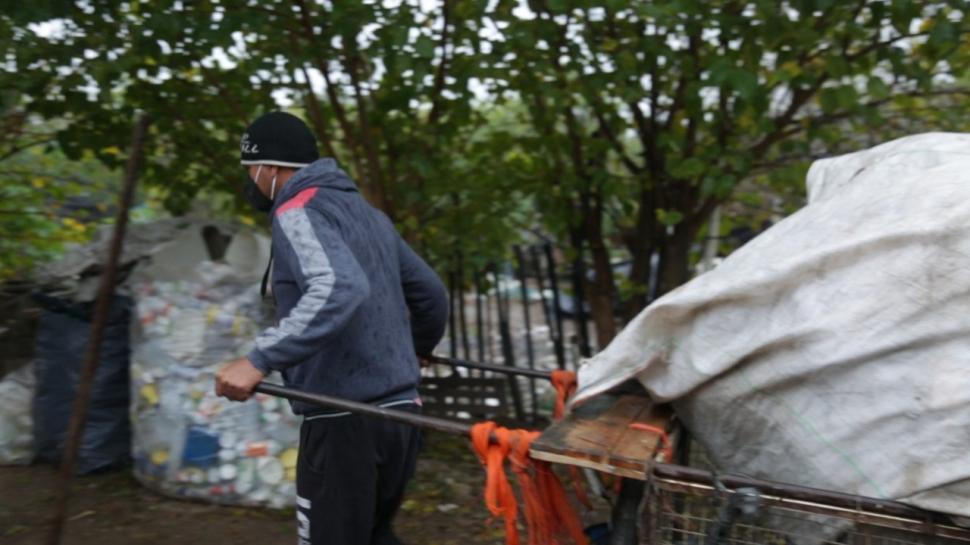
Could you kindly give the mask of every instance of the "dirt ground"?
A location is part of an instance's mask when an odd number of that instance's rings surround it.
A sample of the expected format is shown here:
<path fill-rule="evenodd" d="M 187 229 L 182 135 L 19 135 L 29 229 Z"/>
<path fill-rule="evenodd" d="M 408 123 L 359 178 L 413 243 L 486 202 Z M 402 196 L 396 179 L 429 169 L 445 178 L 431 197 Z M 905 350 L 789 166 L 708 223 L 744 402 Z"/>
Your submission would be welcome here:
<path fill-rule="evenodd" d="M 228 543 L 235 545 L 289 545 L 295 542 L 295 525 L 292 511 L 216 506 L 164 498 L 140 486 L 126 469 L 102 475 L 78 477 L 75 481 L 64 545 L 153 545 L 177 543 L 181 545 Z M 481 498 L 485 474 L 464 439 L 430 433 L 426 438 L 417 471 L 397 520 L 397 532 L 404 542 L 416 545 L 477 545 L 505 543 L 500 521 L 488 522 L 489 517 Z M 32 545 L 44 542 L 52 509 L 57 475 L 54 467 L 40 465 L 28 467 L 0 467 L 0 545 Z"/>

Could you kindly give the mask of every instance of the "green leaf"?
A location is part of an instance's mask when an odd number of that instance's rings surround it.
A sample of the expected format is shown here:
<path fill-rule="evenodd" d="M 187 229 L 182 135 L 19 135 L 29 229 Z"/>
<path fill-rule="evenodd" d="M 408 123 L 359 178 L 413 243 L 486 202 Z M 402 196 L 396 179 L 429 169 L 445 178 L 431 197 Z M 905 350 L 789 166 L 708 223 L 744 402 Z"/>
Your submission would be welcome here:
<path fill-rule="evenodd" d="M 669 171 L 672 176 L 678 179 L 689 180 L 694 179 L 701 175 L 706 169 L 706 164 L 701 158 L 693 157 L 674 164 L 670 167 Z"/>
<path fill-rule="evenodd" d="M 742 98 L 749 100 L 753 98 L 757 92 L 759 87 L 758 77 L 755 73 L 739 69 L 732 72 L 728 78 L 729 82 L 738 92 Z"/>
<path fill-rule="evenodd" d="M 890 90 L 880 76 L 871 76 L 867 83 L 867 89 L 872 99 L 882 99 L 890 95 Z"/>
<path fill-rule="evenodd" d="M 674 210 L 667 210 L 659 208 L 655 210 L 658 221 L 667 226 L 674 226 L 680 223 L 685 218 L 681 212 Z"/>
<path fill-rule="evenodd" d="M 432 39 L 426 36 L 420 36 L 416 41 L 414 45 L 416 53 L 423 58 L 433 58 L 434 56 L 435 43 Z"/>

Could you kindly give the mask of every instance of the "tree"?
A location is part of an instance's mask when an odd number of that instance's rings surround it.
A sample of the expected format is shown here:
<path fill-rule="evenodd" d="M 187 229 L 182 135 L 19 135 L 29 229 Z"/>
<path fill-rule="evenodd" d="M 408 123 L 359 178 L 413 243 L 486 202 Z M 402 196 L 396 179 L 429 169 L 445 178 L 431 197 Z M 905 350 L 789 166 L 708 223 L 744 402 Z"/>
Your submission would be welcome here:
<path fill-rule="evenodd" d="M 52 146 L 54 127 L 29 120 L 24 112 L 13 109 L 1 117 L 5 129 L 0 146 L 2 183 L 0 187 L 0 256 L 0 282 L 23 276 L 35 265 L 59 256 L 67 243 L 86 241 L 97 225 L 104 223 L 110 214 L 118 176 L 89 154 L 78 161 L 70 161 L 56 150 L 45 150 L 45 145 Z M 120 153 L 116 148 L 105 153 Z"/>
<path fill-rule="evenodd" d="M 925 108 L 935 99 L 967 94 L 967 87 L 956 79 L 966 71 L 968 21 L 958 2 L 796 0 L 787 2 L 685 0 L 628 4 L 614 1 L 530 0 L 527 8 L 504 5 L 493 15 L 501 32 L 492 41 L 491 74 L 507 98 L 524 103 L 532 130 L 519 144 L 533 151 L 534 189 L 548 227 L 571 245 L 575 255 L 590 252 L 595 276 L 588 291 L 601 347 L 612 338 L 616 330 L 611 307 L 618 290 L 610 268 L 610 237 L 619 238 L 633 262 L 626 302 L 628 317 L 647 302 L 645 286 L 652 254 L 661 255 L 660 292 L 668 291 L 688 280 L 690 247 L 715 208 L 729 200 L 740 182 L 837 146 L 850 134 L 878 130 L 880 141 L 894 136 L 882 124 L 889 118 L 927 119 Z M 961 101 L 946 112 L 953 124 L 966 126 L 967 102 Z"/>
<path fill-rule="evenodd" d="M 336 158 L 355 177 L 367 198 L 396 222 L 406 236 L 442 261 L 457 251 L 456 233 L 486 228 L 495 211 L 514 197 L 507 187 L 481 172 L 481 154 L 492 150 L 480 137 L 482 119 L 475 108 L 468 82 L 478 64 L 479 21 L 485 6 L 473 0 L 444 2 L 433 12 L 422 11 L 415 2 L 312 2 L 308 0 L 249 2 L 233 0 L 162 4 L 148 1 L 72 3 L 63 11 L 39 9 L 0 16 L 11 35 L 6 48 L 9 60 L 3 83 L 23 93 L 25 110 L 65 122 L 57 134 L 60 147 L 73 159 L 88 151 L 114 167 L 118 158 L 102 153 L 105 148 L 122 146 L 135 111 L 146 111 L 154 120 L 143 181 L 166 192 L 166 207 L 177 213 L 187 210 L 196 196 L 212 190 L 238 192 L 245 174 L 238 166 L 238 139 L 250 119 L 283 103 L 305 115 L 317 136 L 323 153 Z M 470 253 L 488 253 L 489 244 L 512 233 L 499 222 L 481 239 L 463 239 Z"/>
<path fill-rule="evenodd" d="M 325 154 L 334 156 L 353 173 L 365 195 L 441 266 L 457 256 L 497 257 L 533 212 L 568 253 L 578 278 L 588 255 L 595 273 L 585 288 L 601 346 L 615 334 L 614 300 L 623 300 L 627 318 L 645 305 L 652 258 L 660 256 L 660 292 L 667 291 L 689 279 L 691 249 L 712 211 L 755 184 L 792 177 L 808 157 L 832 151 L 870 131 L 881 141 L 920 124 L 946 123 L 961 128 L 966 122 L 967 21 L 961 0 L 786 0 L 669 0 L 631 4 L 614 0 L 444 1 L 428 10 L 411 1 L 334 2 L 302 0 L 159 2 L 135 0 L 36 4 L 0 15 L 0 45 L 6 54 L 0 81 L 20 98 L 17 107 L 57 124 L 56 145 L 71 159 L 88 154 L 116 167 L 135 111 L 147 111 L 154 119 L 144 182 L 164 192 L 168 209 L 184 212 L 197 196 L 239 190 L 244 174 L 237 164 L 236 143 L 248 120 L 286 102 L 310 121 Z M 611 259 L 627 256 L 633 264 L 628 278 L 613 278 Z"/>

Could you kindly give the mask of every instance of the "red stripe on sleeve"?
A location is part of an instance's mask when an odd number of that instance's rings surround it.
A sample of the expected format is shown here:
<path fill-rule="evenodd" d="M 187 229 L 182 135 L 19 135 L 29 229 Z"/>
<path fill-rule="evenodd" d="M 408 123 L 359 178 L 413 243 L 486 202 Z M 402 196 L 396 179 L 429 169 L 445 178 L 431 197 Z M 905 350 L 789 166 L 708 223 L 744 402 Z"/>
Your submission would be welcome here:
<path fill-rule="evenodd" d="M 317 192 L 319 188 L 317 187 L 311 187 L 301 191 L 295 196 L 284 203 L 279 207 L 277 209 L 275 214 L 278 216 L 289 210 L 297 208 L 303 208 L 307 202 L 311 200 Z"/>

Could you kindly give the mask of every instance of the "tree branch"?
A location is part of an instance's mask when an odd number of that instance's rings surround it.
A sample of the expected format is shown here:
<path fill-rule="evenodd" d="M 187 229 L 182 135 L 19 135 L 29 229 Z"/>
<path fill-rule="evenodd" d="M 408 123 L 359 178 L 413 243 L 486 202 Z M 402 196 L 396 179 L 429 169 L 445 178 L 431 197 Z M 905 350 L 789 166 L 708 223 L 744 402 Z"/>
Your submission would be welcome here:
<path fill-rule="evenodd" d="M 447 51 L 447 47 L 450 36 L 449 34 L 450 16 L 448 4 L 448 0 L 442 0 L 442 7 L 443 27 L 440 42 L 441 54 L 441 58 L 436 70 L 432 92 L 432 105 L 429 117 L 429 123 L 433 126 L 437 123 L 440 113 L 447 70 L 449 66 L 449 59 Z"/>
<path fill-rule="evenodd" d="M 352 159 L 359 173 L 364 173 L 358 153 L 359 142 L 354 132 L 352 124 L 348 120 L 344 108 L 341 103 L 335 87 L 330 79 L 328 63 L 322 56 L 320 47 L 312 47 L 314 64 L 325 80 L 325 88 L 328 99 L 348 144 Z M 312 25 L 304 0 L 293 0 L 298 9 L 304 38 L 311 44 L 315 42 Z M 362 139 L 366 135 L 361 135 Z"/>
<path fill-rule="evenodd" d="M 765 135 L 762 139 L 750 149 L 750 153 L 754 156 L 758 156 L 765 152 L 772 145 L 784 137 L 786 128 L 791 122 L 796 114 L 807 101 L 816 94 L 828 78 L 828 74 L 822 74 L 814 84 L 810 87 L 797 89 L 793 91 L 792 101 L 783 113 L 774 122 L 774 130 Z"/>
<path fill-rule="evenodd" d="M 54 141 L 56 137 L 52 135 L 46 135 L 42 138 L 37 140 L 29 141 L 25 143 L 17 145 L 5 151 L 0 157 L 0 161 L 5 160 L 23 151 L 25 151 L 35 146 Z"/>
<path fill-rule="evenodd" d="M 374 144 L 368 119 L 368 111 L 361 85 L 359 69 L 361 57 L 358 51 L 354 50 L 353 56 L 345 55 L 345 59 L 352 82 L 357 109 L 358 124 L 371 177 L 371 188 L 377 190 L 374 204 L 388 215 L 394 221 L 394 215 L 391 202 L 387 199 L 385 194 L 387 186 L 378 151 Z"/>
<path fill-rule="evenodd" d="M 301 64 L 300 69 L 305 81 L 304 103 L 305 101 L 309 114 L 318 136 L 321 140 L 328 155 L 340 162 L 340 159 L 335 151 L 321 105 L 312 87 L 309 74 L 305 66 Z"/>

